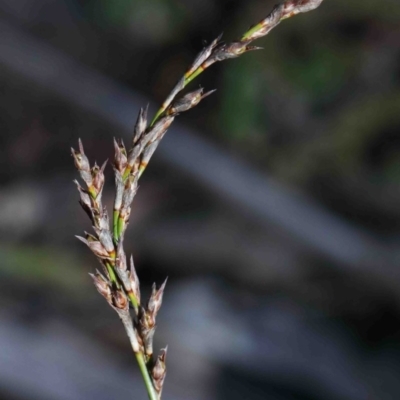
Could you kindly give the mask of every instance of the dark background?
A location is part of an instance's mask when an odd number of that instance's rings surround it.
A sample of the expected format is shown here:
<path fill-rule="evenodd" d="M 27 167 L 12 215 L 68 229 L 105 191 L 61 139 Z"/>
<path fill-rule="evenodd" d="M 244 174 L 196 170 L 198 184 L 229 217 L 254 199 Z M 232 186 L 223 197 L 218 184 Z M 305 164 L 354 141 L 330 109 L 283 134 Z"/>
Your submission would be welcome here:
<path fill-rule="evenodd" d="M 134 202 L 125 251 L 133 253 L 145 298 L 153 281 L 169 279 L 156 333 L 156 348 L 169 344 L 168 373 L 163 398 L 179 400 L 265 399 L 272 400 L 398 400 L 400 384 L 400 8 L 397 0 L 325 0 L 319 9 L 284 22 L 257 43 L 265 49 L 211 67 L 190 86 L 219 90 L 175 121 L 147 169 Z M 146 399 L 139 372 L 118 318 L 96 292 L 88 275 L 99 263 L 74 236 L 90 228 L 72 181 L 77 176 L 69 150 L 81 137 L 92 162 L 113 158 L 112 137 L 123 137 L 128 144 L 139 107 L 150 103 L 152 114 L 203 46 L 223 31 L 227 41 L 238 37 L 271 10 L 274 0 L 0 0 L 0 130 L 0 399 L 15 400 Z M 113 205 L 112 173 L 108 167 L 105 197 L 108 206 Z"/>

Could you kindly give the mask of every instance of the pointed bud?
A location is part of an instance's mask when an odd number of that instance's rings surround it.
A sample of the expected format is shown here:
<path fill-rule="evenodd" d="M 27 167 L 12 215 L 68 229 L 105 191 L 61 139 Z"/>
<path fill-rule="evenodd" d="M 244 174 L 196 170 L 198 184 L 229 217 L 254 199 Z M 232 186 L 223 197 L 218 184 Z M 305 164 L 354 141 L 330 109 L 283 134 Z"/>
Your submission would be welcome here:
<path fill-rule="evenodd" d="M 125 182 L 125 187 L 122 200 L 121 212 L 120 213 L 121 216 L 125 216 L 129 214 L 131 205 L 132 202 L 137 190 L 137 181 L 136 177 L 131 174 L 127 178 Z"/>
<path fill-rule="evenodd" d="M 142 342 L 143 347 L 146 355 L 151 359 L 153 352 L 153 340 L 155 332 L 156 326 L 155 321 L 155 317 L 147 310 L 142 307 L 140 309 L 138 322 L 139 324 L 139 330 L 141 334 Z"/>
<path fill-rule="evenodd" d="M 96 256 L 102 259 L 110 259 L 109 253 L 107 251 L 101 243 L 95 238 L 91 235 L 87 234 L 86 239 L 82 237 L 78 236 L 76 236 L 79 240 L 86 244 Z"/>
<path fill-rule="evenodd" d="M 92 198 L 92 203 L 94 203 L 91 209 L 93 224 L 93 226 L 99 229 L 101 216 L 101 213 L 97 203 L 97 200 L 93 200 Z"/>
<path fill-rule="evenodd" d="M 101 230 L 108 230 L 110 229 L 110 225 L 109 221 L 108 212 L 106 207 L 103 207 L 101 214 L 99 214 L 98 219 L 98 228 Z"/>
<path fill-rule="evenodd" d="M 141 328 L 142 340 L 142 344 L 146 355 L 150 360 L 153 354 L 153 342 L 156 328 L 155 324 L 152 328 L 148 329 Z"/>
<path fill-rule="evenodd" d="M 89 274 L 92 278 L 96 288 L 101 295 L 110 303 L 112 302 L 111 287 L 111 286 L 107 279 L 98 271 L 96 271 L 96 275 L 92 274 Z"/>
<path fill-rule="evenodd" d="M 118 243 L 117 252 L 115 263 L 115 270 L 122 283 L 124 288 L 126 292 L 129 296 L 133 293 L 131 284 L 130 275 L 130 271 L 128 271 L 127 266 L 126 256 L 124 252 L 123 245 L 123 237 L 122 235 Z M 137 312 L 138 308 L 138 302 L 136 298 L 136 302 L 132 302 L 136 312 Z"/>
<path fill-rule="evenodd" d="M 139 139 L 144 133 L 146 129 L 147 125 L 147 120 L 148 110 L 149 106 L 147 105 L 146 109 L 141 108 L 139 112 L 137 120 L 135 125 L 134 130 L 133 144 L 136 144 Z"/>
<path fill-rule="evenodd" d="M 147 145 L 143 151 L 143 152 L 140 158 L 139 171 L 139 177 L 147 167 L 148 164 L 151 158 L 159 144 L 163 136 L 162 135 L 159 139 Z"/>
<path fill-rule="evenodd" d="M 138 165 L 139 175 L 139 179 L 143 172 L 146 168 L 151 158 L 170 125 L 175 117 L 176 116 L 168 116 L 163 118 L 167 124 L 164 123 L 162 126 L 163 129 L 158 129 L 158 123 L 149 133 L 155 138 L 150 140 L 144 148 L 142 153 L 140 157 L 140 161 Z M 203 98 L 211 92 L 205 94 L 202 98 Z"/>
<path fill-rule="evenodd" d="M 148 144 L 153 142 L 164 135 L 167 130 L 172 123 L 175 117 L 172 115 L 168 115 L 158 119 L 154 125 L 146 131 L 146 132 L 136 144 L 133 148 L 130 154 L 129 159 L 129 164 L 132 168 L 137 162 L 139 157 L 145 148 Z M 132 170 L 134 175 L 136 176 L 137 168 Z M 135 166 L 138 167 L 138 165 Z"/>
<path fill-rule="evenodd" d="M 244 40 L 242 41 L 235 41 L 231 43 L 227 44 L 223 44 L 219 46 L 215 49 L 213 53 L 207 62 L 211 64 L 217 61 L 222 61 L 226 59 L 235 58 L 246 52 L 261 49 L 254 46 L 250 46 L 251 40 Z"/>
<path fill-rule="evenodd" d="M 266 35 L 283 20 L 291 17 L 299 13 L 307 12 L 319 7 L 323 0 L 289 0 L 284 3 L 275 6 L 270 14 L 265 18 L 258 23 L 249 28 L 248 32 L 243 36 L 242 40 L 248 40 L 252 41 L 257 39 Z"/>
<path fill-rule="evenodd" d="M 91 208 L 91 200 L 90 196 L 82 187 L 77 180 L 72 181 L 75 183 L 79 192 L 80 196 L 80 201 L 82 205 L 82 207 Z"/>
<path fill-rule="evenodd" d="M 132 290 L 137 300 L 138 304 L 140 304 L 141 297 L 140 290 L 140 284 L 139 279 L 136 272 L 132 255 L 131 254 L 130 261 L 130 281 Z"/>
<path fill-rule="evenodd" d="M 164 135 L 172 123 L 175 117 L 171 115 L 166 115 L 158 120 L 151 129 L 146 136 L 146 145 L 156 140 Z M 143 148 L 145 147 L 144 145 Z"/>
<path fill-rule="evenodd" d="M 118 270 L 123 271 L 127 271 L 127 264 L 126 257 L 123 246 L 123 237 L 121 237 L 118 243 L 117 250 L 116 264 L 115 265 Z"/>
<path fill-rule="evenodd" d="M 304 13 L 315 9 L 320 6 L 323 0 L 290 0 L 292 1 L 287 1 L 283 4 L 283 8 L 284 16 L 288 16 L 287 15 L 291 16 L 295 15 L 299 13 Z"/>
<path fill-rule="evenodd" d="M 162 105 L 158 112 L 157 112 L 155 120 L 158 121 L 160 116 L 162 115 L 174 99 L 179 92 L 184 89 L 185 85 L 185 78 L 186 74 L 179 79 L 179 80 L 174 87 L 165 100 L 162 104 Z"/>
<path fill-rule="evenodd" d="M 122 140 L 120 139 L 118 140 L 114 139 L 115 156 L 114 161 L 114 165 L 116 169 L 122 173 L 123 173 L 126 167 L 127 163 L 127 155 L 125 147 Z"/>
<path fill-rule="evenodd" d="M 78 170 L 80 173 L 81 177 L 87 185 L 88 187 L 92 185 L 92 178 L 91 174 L 89 161 L 84 152 L 82 141 L 79 138 L 79 151 L 74 150 L 76 149 L 71 148 L 72 155 L 74 159 L 75 165 Z"/>
<path fill-rule="evenodd" d="M 122 290 L 115 290 L 112 294 L 113 305 L 117 308 L 120 309 L 125 310 L 129 308 L 129 302 L 126 296 Z"/>
<path fill-rule="evenodd" d="M 114 168 L 115 177 L 115 181 L 116 191 L 114 203 L 114 209 L 115 211 L 119 211 L 121 209 L 123 196 L 125 188 L 125 187 L 122 174 L 118 169 Z"/>
<path fill-rule="evenodd" d="M 84 210 L 91 220 L 93 223 L 92 203 L 91 198 L 87 191 L 81 187 L 81 186 L 77 180 L 72 181 L 75 183 L 79 192 L 80 198 L 79 202 Z"/>
<path fill-rule="evenodd" d="M 134 327 L 132 319 L 129 311 L 129 307 L 123 308 L 122 309 L 112 305 L 114 309 L 118 314 L 125 328 L 127 334 L 129 338 L 134 353 L 138 353 L 141 351 L 140 338 L 137 331 Z"/>
<path fill-rule="evenodd" d="M 101 167 L 101 169 L 96 163 L 91 170 L 92 177 L 93 183 L 92 183 L 97 193 L 101 192 L 103 188 L 105 179 L 104 174 L 104 172 L 107 162 L 106 160 Z"/>
<path fill-rule="evenodd" d="M 113 240 L 111 234 L 111 232 L 107 229 L 102 230 L 95 227 L 94 228 L 96 233 L 98 237 L 100 242 L 109 255 L 113 253 L 114 251 L 114 247 Z"/>
<path fill-rule="evenodd" d="M 72 148 L 71 149 L 73 158 L 74 156 L 75 165 L 78 170 L 90 170 L 90 165 L 87 157 L 86 157 L 81 139 L 78 140 L 79 152 Z"/>
<path fill-rule="evenodd" d="M 187 94 L 181 98 L 173 102 L 167 112 L 168 115 L 175 115 L 182 112 L 186 111 L 194 107 L 204 98 L 208 96 L 216 90 L 209 91 L 203 95 L 203 88 L 198 89 L 198 90 L 191 92 Z"/>
<path fill-rule="evenodd" d="M 152 288 L 152 292 L 148 302 L 146 311 L 148 312 L 149 316 L 153 319 L 154 323 L 158 312 L 160 310 L 162 303 L 163 296 L 165 288 L 167 282 L 167 278 L 158 290 L 156 290 L 156 285 L 154 284 Z"/>
<path fill-rule="evenodd" d="M 166 360 L 167 350 L 167 346 L 165 349 L 161 350 L 161 354 L 158 357 L 154 367 L 152 371 L 152 375 L 154 386 L 159 395 L 161 396 L 163 385 L 166 375 Z"/>
<path fill-rule="evenodd" d="M 222 32 L 218 37 L 211 42 L 210 45 L 206 46 L 199 54 L 196 58 L 191 66 L 185 74 L 186 77 L 192 75 L 211 54 L 214 48 L 220 43 L 220 39 L 222 38 Z"/>

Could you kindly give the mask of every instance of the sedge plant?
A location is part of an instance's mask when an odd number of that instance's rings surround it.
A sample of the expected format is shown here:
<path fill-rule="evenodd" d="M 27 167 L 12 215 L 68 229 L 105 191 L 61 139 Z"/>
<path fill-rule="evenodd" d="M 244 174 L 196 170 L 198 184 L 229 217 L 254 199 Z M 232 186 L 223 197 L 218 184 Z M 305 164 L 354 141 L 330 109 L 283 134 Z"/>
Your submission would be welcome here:
<path fill-rule="evenodd" d="M 158 145 L 177 115 L 194 107 L 215 90 L 204 92 L 203 88 L 192 91 L 181 97 L 178 95 L 186 86 L 214 63 L 228 59 L 235 58 L 247 52 L 262 49 L 252 44 L 255 40 L 265 36 L 282 21 L 295 15 L 316 9 L 324 0 L 290 0 L 274 7 L 271 13 L 244 33 L 240 39 L 226 43 L 221 41 L 221 35 L 204 47 L 164 101 L 152 119 L 148 123 L 148 108 L 140 109 L 135 126 L 131 143 L 126 147 L 121 139 L 114 140 L 115 153 L 112 167 L 115 175 L 115 198 L 111 222 L 107 210 L 102 203 L 105 163 L 101 166 L 90 164 L 80 140 L 78 150 L 72 149 L 72 155 L 84 186 L 75 180 L 80 197 L 80 204 L 89 217 L 93 226 L 93 233 L 87 233 L 79 239 L 88 246 L 100 262 L 102 268 L 91 275 L 96 288 L 121 319 L 135 356 L 150 400 L 160 400 L 166 375 L 166 361 L 167 347 L 157 356 L 153 356 L 153 341 L 156 325 L 156 317 L 161 307 L 166 281 L 158 289 L 154 284 L 149 300 L 144 303 L 141 298 L 139 281 L 135 268 L 132 255 L 128 262 L 124 247 L 124 239 L 131 211 L 131 205 L 138 188 L 138 182 Z"/>

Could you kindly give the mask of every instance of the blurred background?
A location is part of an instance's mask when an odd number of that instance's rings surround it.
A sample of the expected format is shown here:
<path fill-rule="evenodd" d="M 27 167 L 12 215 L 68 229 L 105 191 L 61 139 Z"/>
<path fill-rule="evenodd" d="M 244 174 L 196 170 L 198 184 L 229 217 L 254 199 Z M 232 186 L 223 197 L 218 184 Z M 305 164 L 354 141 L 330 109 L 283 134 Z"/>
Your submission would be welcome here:
<path fill-rule="evenodd" d="M 400 392 L 400 10 L 398 0 L 326 0 L 318 10 L 289 19 L 256 44 L 265 49 L 213 66 L 190 86 L 219 90 L 193 110 L 177 118 L 146 171 L 134 203 L 126 244 L 127 253 L 133 253 L 145 298 L 152 283 L 169 279 L 156 335 L 156 349 L 169 344 L 168 373 L 163 396 L 164 400 L 262 400 L 396 400 Z M 113 136 L 129 140 L 139 107 L 150 104 L 152 114 L 203 46 L 223 31 L 225 40 L 233 40 L 270 12 L 275 0 L 0 0 L 0 186 L 0 399 L 17 400 L 146 399 L 144 387 L 120 321 L 94 289 L 88 274 L 98 266 L 90 251 L 73 237 L 91 226 L 79 205 L 74 180 L 77 176 L 69 150 L 81 137 L 92 162 L 113 158 Z M 112 173 L 108 167 L 105 200 L 111 206 L 113 198 Z"/>

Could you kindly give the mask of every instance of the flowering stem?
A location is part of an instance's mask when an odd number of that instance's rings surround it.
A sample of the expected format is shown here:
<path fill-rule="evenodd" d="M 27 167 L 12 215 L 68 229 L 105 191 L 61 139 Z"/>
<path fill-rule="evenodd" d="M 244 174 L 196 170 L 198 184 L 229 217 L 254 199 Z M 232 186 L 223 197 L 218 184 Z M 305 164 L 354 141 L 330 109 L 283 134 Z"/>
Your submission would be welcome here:
<path fill-rule="evenodd" d="M 111 282 L 115 284 L 118 288 L 119 286 L 118 279 L 115 273 L 113 266 L 108 262 L 105 263 L 107 270 L 107 271 L 110 277 Z"/>
<path fill-rule="evenodd" d="M 157 289 L 155 283 L 147 305 L 141 305 L 140 286 L 132 258 L 129 267 L 123 247 L 124 236 L 131 211 L 131 204 L 137 189 L 137 183 L 162 138 L 177 115 L 194 107 L 203 99 L 211 94 L 214 90 L 203 93 L 203 87 L 178 98 L 176 97 L 188 84 L 214 63 L 239 56 L 249 51 L 261 49 L 249 44 L 266 35 L 283 20 L 299 13 L 310 11 L 318 7 L 324 0 L 288 0 L 274 8 L 268 16 L 253 26 L 238 40 L 228 43 L 220 42 L 220 35 L 202 50 L 166 98 L 149 125 L 147 123 L 147 109 L 141 109 L 135 127 L 131 150 L 127 150 L 122 140 L 114 141 L 115 153 L 114 166 L 115 172 L 116 192 L 111 230 L 107 210 L 101 202 L 106 162 L 101 168 L 95 164 L 92 168 L 79 140 L 79 151 L 72 149 L 75 164 L 86 186 L 86 190 L 77 182 L 81 205 L 93 223 L 95 234 L 85 233 L 85 238 L 77 237 L 88 246 L 105 267 L 104 275 L 99 271 L 91 275 L 97 290 L 118 314 L 123 323 L 138 364 L 150 400 L 160 400 L 166 373 L 166 361 L 167 348 L 163 349 L 157 359 L 153 360 L 153 338 L 156 326 L 156 317 L 161 307 L 166 281 Z M 133 319 L 130 313 L 130 303 L 136 313 Z"/>
<path fill-rule="evenodd" d="M 131 346 L 136 358 L 148 394 L 149 400 L 160 400 L 160 397 L 155 389 L 154 385 L 151 378 L 149 370 L 146 365 L 145 358 L 138 341 L 135 330 L 132 323 L 128 309 L 124 312 L 118 312 L 118 313 L 125 328 L 128 337 L 130 341 Z"/>
<path fill-rule="evenodd" d="M 235 43 L 244 43 L 243 49 L 236 53 L 227 54 L 227 56 L 213 59 L 214 51 L 216 52 L 223 46 L 218 38 L 211 50 L 210 54 L 202 60 L 203 62 L 194 69 L 191 67 L 184 75 L 184 79 L 179 91 L 183 90 L 185 87 L 211 65 L 217 61 L 221 61 L 225 59 L 232 58 L 242 54 L 247 51 L 259 49 L 248 45 L 251 42 L 266 35 L 282 21 L 287 19 L 299 13 L 307 12 L 319 7 L 323 0 L 288 0 L 283 3 L 274 7 L 271 13 L 265 18 L 258 23 L 254 25 L 247 31 L 243 34 L 240 40 Z M 169 101 L 165 101 L 154 116 L 152 121 L 150 127 L 160 118 L 169 105 Z M 172 101 L 174 96 L 167 97 Z"/>
<path fill-rule="evenodd" d="M 142 352 L 136 352 L 135 354 L 139 368 L 143 378 L 149 398 L 151 400 L 160 400 L 160 398 L 157 393 L 152 382 L 145 360 L 144 356 Z"/>

